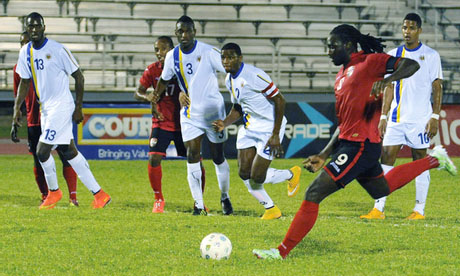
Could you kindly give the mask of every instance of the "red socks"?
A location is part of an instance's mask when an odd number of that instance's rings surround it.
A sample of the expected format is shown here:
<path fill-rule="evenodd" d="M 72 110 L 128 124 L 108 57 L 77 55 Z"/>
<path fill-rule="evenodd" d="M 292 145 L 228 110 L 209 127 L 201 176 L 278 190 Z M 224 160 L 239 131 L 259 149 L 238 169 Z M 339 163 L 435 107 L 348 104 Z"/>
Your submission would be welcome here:
<path fill-rule="evenodd" d="M 35 167 L 33 168 L 36 182 L 39 189 L 42 195 L 46 197 L 48 194 L 48 189 L 43 170 L 40 165 L 39 167 Z"/>
<path fill-rule="evenodd" d="M 294 247 L 305 237 L 315 224 L 318 214 L 319 204 L 309 201 L 304 200 L 302 203 L 300 208 L 296 214 L 282 243 L 278 247 L 281 257 L 285 258 Z"/>
<path fill-rule="evenodd" d="M 390 191 L 390 193 L 402 187 L 414 179 L 423 172 L 430 169 L 438 167 L 439 163 L 437 159 L 428 155 L 421 159 L 408 163 L 395 167 L 386 174 L 384 176 L 387 181 Z"/>
<path fill-rule="evenodd" d="M 162 170 L 161 165 L 159 165 L 155 167 L 152 167 L 149 163 L 148 166 L 148 173 L 151 186 L 154 192 L 155 199 L 158 200 L 164 200 L 161 187 L 162 185 L 161 181 L 162 177 Z"/>
<path fill-rule="evenodd" d="M 63 175 L 67 183 L 68 188 L 69 192 L 69 198 L 73 200 L 76 200 L 77 198 L 77 175 L 71 166 L 70 165 L 68 166 L 63 166 Z"/>

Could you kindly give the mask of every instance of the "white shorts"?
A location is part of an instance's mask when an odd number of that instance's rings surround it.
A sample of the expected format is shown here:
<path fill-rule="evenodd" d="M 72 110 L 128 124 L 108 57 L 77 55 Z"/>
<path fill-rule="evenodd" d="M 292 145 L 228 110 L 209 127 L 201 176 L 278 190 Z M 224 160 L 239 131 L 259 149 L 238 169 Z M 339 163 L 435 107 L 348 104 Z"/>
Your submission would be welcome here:
<path fill-rule="evenodd" d="M 425 130 L 426 126 L 426 123 L 388 123 L 385 134 L 383 140 L 383 146 L 402 145 L 406 145 L 414 149 L 424 149 L 430 147 L 430 140 Z"/>
<path fill-rule="evenodd" d="M 194 139 L 204 134 L 205 134 L 210 142 L 215 143 L 224 143 L 227 139 L 227 131 L 225 130 L 222 132 L 216 132 L 213 127 L 211 122 L 200 122 L 196 120 L 192 120 L 185 116 L 181 116 L 181 132 L 183 141 L 186 142 Z"/>
<path fill-rule="evenodd" d="M 72 129 L 72 117 L 74 108 L 70 109 L 62 110 L 54 110 L 43 112 L 42 111 L 40 119 L 41 121 L 41 127 L 42 133 L 39 140 L 40 142 L 51 145 L 69 145 L 72 139 L 74 139 Z"/>
<path fill-rule="evenodd" d="M 272 134 L 272 132 L 259 132 L 251 130 L 245 129 L 244 127 L 240 127 L 237 137 L 236 147 L 238 150 L 245 149 L 255 146 L 257 154 L 265 159 L 269 160 L 273 160 L 274 156 L 270 154 L 270 149 L 265 147 L 268 141 Z M 286 124 L 284 123 L 281 127 L 279 135 L 280 143 L 282 142 L 284 137 L 285 129 Z"/>

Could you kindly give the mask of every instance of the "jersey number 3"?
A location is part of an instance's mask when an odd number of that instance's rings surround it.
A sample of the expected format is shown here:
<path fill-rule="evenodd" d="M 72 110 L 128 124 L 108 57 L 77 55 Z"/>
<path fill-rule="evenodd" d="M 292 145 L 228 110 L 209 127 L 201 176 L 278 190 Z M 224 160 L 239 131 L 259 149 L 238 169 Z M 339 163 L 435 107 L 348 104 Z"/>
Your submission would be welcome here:
<path fill-rule="evenodd" d="M 192 74 L 193 74 L 192 64 L 191 63 L 187 63 L 187 65 L 186 63 L 187 73 L 191 75 Z"/>

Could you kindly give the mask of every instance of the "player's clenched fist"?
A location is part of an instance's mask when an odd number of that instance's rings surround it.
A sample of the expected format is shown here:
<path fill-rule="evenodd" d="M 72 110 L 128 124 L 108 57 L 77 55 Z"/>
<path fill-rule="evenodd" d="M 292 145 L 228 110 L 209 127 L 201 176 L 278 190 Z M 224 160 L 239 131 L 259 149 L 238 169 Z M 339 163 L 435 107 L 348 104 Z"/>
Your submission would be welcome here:
<path fill-rule="evenodd" d="M 216 132 L 222 132 L 224 130 L 225 126 L 223 121 L 221 120 L 217 120 L 212 123 L 213 127 Z"/>

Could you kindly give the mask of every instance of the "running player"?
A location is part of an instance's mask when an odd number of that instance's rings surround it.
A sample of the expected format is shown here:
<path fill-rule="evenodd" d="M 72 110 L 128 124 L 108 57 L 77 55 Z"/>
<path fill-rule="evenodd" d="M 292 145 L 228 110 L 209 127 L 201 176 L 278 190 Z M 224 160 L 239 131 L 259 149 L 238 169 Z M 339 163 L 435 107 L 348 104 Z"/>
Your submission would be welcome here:
<path fill-rule="evenodd" d="M 335 151 L 331 159 L 306 191 L 304 200 L 299 210 L 295 216 L 285 237 L 281 244 L 275 249 L 266 250 L 254 249 L 253 253 L 259 258 L 268 259 L 284 259 L 294 247 L 305 237 L 315 224 L 320 202 L 331 194 L 344 187 L 354 179 L 375 199 L 385 196 L 402 187 L 425 170 L 438 167 L 446 169 L 450 174 L 456 174 L 456 169 L 442 146 L 435 147 L 432 153 L 421 159 L 396 167 L 384 176 L 379 160 L 381 150 L 378 126 L 381 102 L 380 95 L 384 88 L 392 82 L 411 76 L 418 70 L 419 66 L 417 62 L 410 59 L 391 56 L 383 53 L 383 46 L 381 40 L 368 35 L 363 35 L 355 28 L 349 25 L 344 24 L 338 26 L 332 30 L 327 40 L 328 54 L 335 65 L 343 65 L 337 75 L 335 84 L 336 110 L 338 121 L 338 127 L 329 143 L 319 154 L 308 157 L 304 162 L 305 169 L 314 172 L 320 170 L 335 146 Z M 357 51 L 358 42 L 363 50 Z M 391 74 L 384 78 L 385 74 Z"/>
<path fill-rule="evenodd" d="M 243 63 L 243 58 L 239 45 L 232 43 L 227 43 L 221 50 L 222 63 L 227 73 L 225 84 L 230 93 L 233 106 L 228 116 L 223 120 L 216 120 L 213 124 L 217 132 L 222 132 L 226 127 L 242 117 L 245 126 L 239 129 L 236 146 L 238 150 L 239 175 L 250 192 L 265 208 L 265 214 L 260 218 L 266 220 L 279 218 L 283 214 L 264 189 L 263 183 L 279 183 L 287 180 L 291 180 L 288 184 L 288 196 L 293 196 L 298 192 L 301 169 L 298 165 L 288 170 L 277 170 L 269 167 L 274 157 L 279 157 L 283 152 L 281 143 L 284 136 L 285 126 L 287 121 L 284 116 L 285 100 L 281 93 L 268 75 L 262 70 L 251 65 Z"/>
<path fill-rule="evenodd" d="M 35 180 L 42 195 L 42 203 L 48 194 L 48 188 L 45 179 L 43 170 L 39 162 L 36 152 L 37 145 L 41 134 L 40 119 L 40 112 L 39 105 L 33 86 L 29 86 L 29 91 L 25 99 L 27 115 L 28 146 L 29 152 L 33 155 L 34 161 L 34 169 Z M 59 152 L 58 153 L 63 165 L 63 175 L 68 186 L 70 206 L 79 206 L 77 199 L 77 194 L 76 190 L 77 186 L 77 175 L 68 162 L 63 158 Z M 16 64 L 13 69 L 14 75 L 14 95 L 17 96 L 17 90 L 19 86 L 20 77 L 16 72 Z M 16 143 L 20 141 L 17 135 L 17 125 L 13 124 L 11 132 L 11 140 Z M 29 36 L 27 32 L 23 32 L 20 37 L 20 41 L 21 47 L 30 41 Z"/>
<path fill-rule="evenodd" d="M 76 148 L 73 140 L 72 127 L 72 120 L 79 124 L 83 119 L 82 106 L 84 87 L 84 78 L 74 58 L 68 49 L 56 41 L 49 39 L 44 35 L 45 27 L 43 18 L 39 13 L 33 12 L 26 17 L 25 25 L 31 41 L 21 48 L 16 70 L 21 77 L 18 94 L 15 100 L 13 118 L 13 124 L 20 125 L 20 107 L 28 93 L 30 84 L 34 86 L 35 91 L 40 102 L 41 114 L 40 122 L 42 131 L 37 148 L 37 156 L 43 169 L 49 192 L 44 202 L 40 205 L 40 209 L 52 209 L 62 197 L 62 192 L 58 186 L 54 159 L 50 152 L 55 148 L 60 151 L 64 159 L 68 161 L 83 183 L 94 195 L 93 208 L 102 208 L 111 201 L 110 196 L 104 192 L 96 181 L 85 158 Z M 75 80 L 76 102 L 75 104 L 69 88 L 69 77 L 70 73 Z"/>
<path fill-rule="evenodd" d="M 390 85 L 394 92 L 387 88 L 384 93 L 384 98 L 379 126 L 380 132 L 384 134 L 383 143 L 383 152 L 381 160 L 383 170 L 385 174 L 392 169 L 398 154 L 403 144 L 411 148 L 413 160 L 421 159 L 426 155 L 431 139 L 437 134 L 439 115 L 441 110 L 442 94 L 442 72 L 440 56 L 437 52 L 419 41 L 419 36 L 422 32 L 420 16 L 414 13 L 408 13 L 403 20 L 402 31 L 405 44 L 387 53 L 393 56 L 411 58 L 419 63 L 420 68 L 413 76 Z M 428 170 L 415 178 L 416 196 L 416 201 L 413 212 L 406 218 L 412 220 L 425 219 L 425 207 L 430 181 L 430 175 Z M 385 219 L 384 211 L 386 196 L 376 200 L 374 207 L 369 213 L 360 217 L 366 219 Z M 433 107 L 429 100 L 433 94 Z M 386 116 L 390 110 L 389 117 Z"/>
<path fill-rule="evenodd" d="M 180 44 L 166 55 L 164 68 L 160 79 L 154 93 L 154 103 L 166 90 L 168 81 L 176 75 L 182 90 L 183 99 L 181 114 L 181 132 L 187 151 L 187 178 L 195 204 L 194 215 L 208 215 L 204 205 L 203 196 L 201 188 L 201 170 L 200 165 L 202 140 L 205 134 L 210 142 L 210 149 L 215 168 L 221 195 L 221 202 L 224 215 L 234 213 L 229 196 L 229 166 L 224 156 L 224 149 L 223 144 L 227 137 L 225 132 L 215 132 L 212 125 L 213 121 L 225 118 L 225 109 L 223 97 L 219 91 L 217 76 L 217 72 L 225 72 L 220 59 L 220 50 L 195 39 L 196 31 L 194 22 L 189 16 L 183 16 L 177 19 L 175 33 Z"/>
<path fill-rule="evenodd" d="M 178 156 L 186 156 L 186 151 L 180 131 L 180 106 L 178 98 L 180 90 L 175 77 L 169 83 L 166 91 L 156 105 L 152 103 L 152 130 L 149 142 L 149 154 L 148 173 L 151 186 L 154 192 L 155 199 L 152 211 L 154 213 L 164 213 L 165 202 L 162 191 L 162 173 L 161 160 L 166 154 L 166 150 L 172 140 L 174 142 Z M 163 69 L 166 53 L 174 48 L 172 39 L 168 36 L 160 36 L 154 44 L 155 54 L 158 60 L 147 67 L 139 81 L 139 85 L 134 95 L 137 100 L 151 102 L 153 93 L 147 93 L 147 89 L 151 87 L 156 87 L 159 78 Z M 205 179 L 204 167 L 202 167 L 202 188 L 204 191 Z"/>

